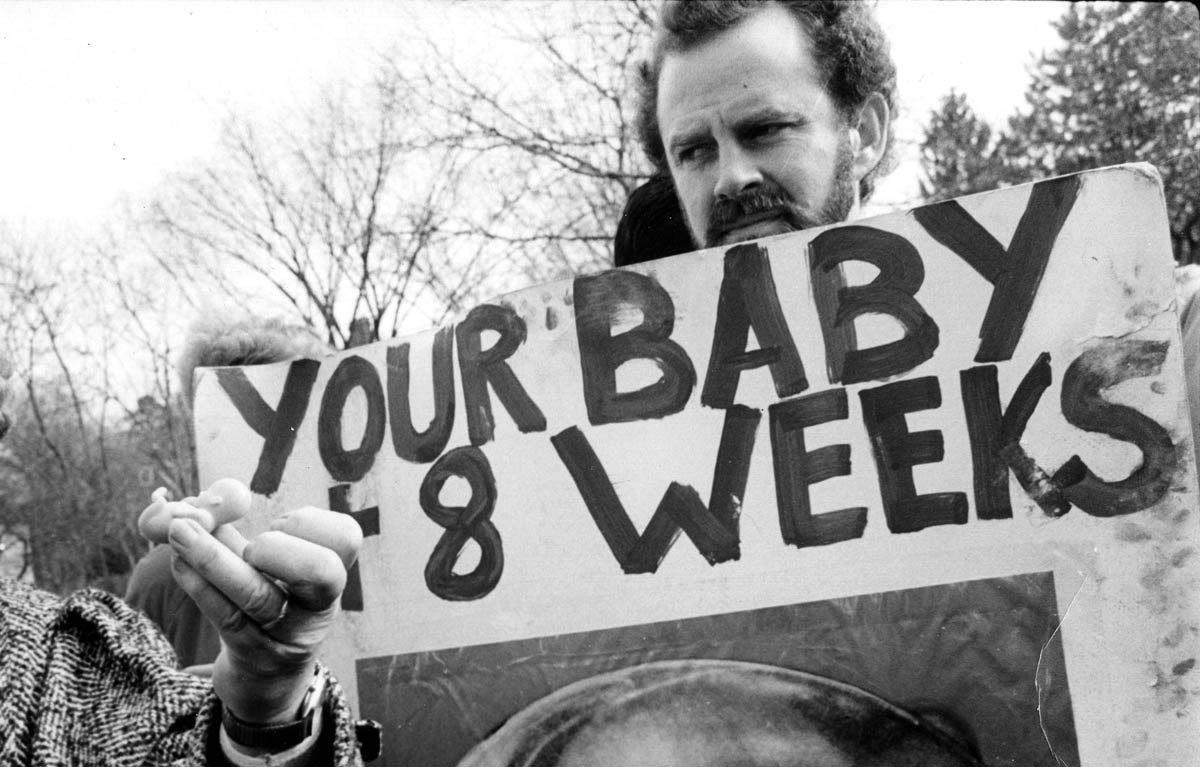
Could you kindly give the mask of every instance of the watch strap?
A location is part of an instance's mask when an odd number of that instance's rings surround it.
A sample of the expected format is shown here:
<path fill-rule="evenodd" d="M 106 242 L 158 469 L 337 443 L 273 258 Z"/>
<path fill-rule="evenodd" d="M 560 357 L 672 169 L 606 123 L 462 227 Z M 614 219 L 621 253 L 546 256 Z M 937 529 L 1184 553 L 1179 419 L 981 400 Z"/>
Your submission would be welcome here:
<path fill-rule="evenodd" d="M 289 749 L 301 743 L 313 733 L 315 721 L 325 702 L 325 675 L 317 671 L 302 700 L 295 720 L 283 723 L 267 725 L 251 723 L 239 718 L 226 706 L 222 707 L 222 726 L 229 739 L 241 747 L 277 752 Z"/>
<path fill-rule="evenodd" d="M 314 712 L 310 712 L 298 721 L 273 725 L 257 725 L 243 721 L 225 707 L 222 717 L 222 726 L 232 741 L 247 748 L 262 749 L 274 752 L 286 750 L 299 744 L 313 732 Z"/>

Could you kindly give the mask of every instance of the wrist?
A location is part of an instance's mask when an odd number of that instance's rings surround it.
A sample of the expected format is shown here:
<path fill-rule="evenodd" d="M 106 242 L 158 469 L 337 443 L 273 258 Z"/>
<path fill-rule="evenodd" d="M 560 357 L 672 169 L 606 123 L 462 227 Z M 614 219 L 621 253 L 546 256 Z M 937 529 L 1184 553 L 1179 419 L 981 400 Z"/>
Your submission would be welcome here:
<path fill-rule="evenodd" d="M 285 720 L 266 723 L 249 721 L 241 717 L 233 710 L 227 707 L 222 707 L 221 742 L 227 753 L 231 750 L 248 757 L 257 757 L 269 754 L 279 763 L 290 763 L 290 757 L 307 752 L 319 736 L 327 695 L 327 675 L 315 670 L 298 704 Z"/>
<path fill-rule="evenodd" d="M 223 710 L 228 711 L 241 720 L 254 725 L 272 725 L 292 721 L 317 672 L 316 660 L 312 659 L 292 669 L 278 669 L 271 673 L 256 673 L 252 664 L 239 663 L 223 651 L 213 668 L 213 689 L 221 701 Z"/>
<path fill-rule="evenodd" d="M 249 748 L 234 741 L 225 729 L 221 728 L 219 742 L 226 761 L 233 767 L 308 767 L 323 763 L 319 758 L 321 751 L 319 744 L 323 738 L 324 712 L 318 710 L 312 733 L 296 745 L 281 751 L 274 751 L 263 748 Z"/>

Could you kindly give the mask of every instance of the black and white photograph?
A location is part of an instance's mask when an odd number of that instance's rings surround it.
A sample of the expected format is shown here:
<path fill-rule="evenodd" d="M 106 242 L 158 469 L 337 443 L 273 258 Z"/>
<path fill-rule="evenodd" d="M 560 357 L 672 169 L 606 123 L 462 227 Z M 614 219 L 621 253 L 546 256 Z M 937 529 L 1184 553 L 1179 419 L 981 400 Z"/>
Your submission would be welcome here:
<path fill-rule="evenodd" d="M 0 720 L 0 763 L 471 767 L 948 765 L 952 767 L 1192 767 L 1200 742 L 1200 506 L 1196 449 L 1200 415 L 1200 9 L 1188 2 L 957 0 L 407 0 L 43 2 L 0 3 Z"/>

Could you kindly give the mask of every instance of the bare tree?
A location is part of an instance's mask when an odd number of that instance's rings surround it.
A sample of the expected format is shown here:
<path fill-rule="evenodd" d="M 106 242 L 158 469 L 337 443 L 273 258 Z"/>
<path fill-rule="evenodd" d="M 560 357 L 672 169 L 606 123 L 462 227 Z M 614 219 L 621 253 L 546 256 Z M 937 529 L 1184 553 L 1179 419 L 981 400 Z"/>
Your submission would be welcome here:
<path fill-rule="evenodd" d="M 8 383 L 13 393 L 3 405 L 13 422 L 0 447 L 0 481 L 5 489 L 0 507 L 0 530 L 17 531 L 35 580 L 45 588 L 63 591 L 91 583 L 121 593 L 125 575 L 148 546 L 136 532 L 135 519 L 155 485 L 166 485 L 179 492 L 190 486 L 192 470 L 185 420 L 148 406 L 165 390 L 168 402 L 173 381 L 160 333 L 146 326 L 148 304 L 129 296 L 124 304 L 115 295 L 132 285 L 129 275 L 120 273 L 79 244 L 62 238 L 53 241 L 23 237 L 0 227 L 0 306 L 4 307 L 0 352 L 13 363 Z M 143 325 L 144 335 L 129 335 L 129 326 Z M 146 410 L 156 411 L 155 423 L 144 423 Z"/>
<path fill-rule="evenodd" d="M 266 129 L 246 119 L 230 118 L 223 132 L 220 155 L 194 172 L 171 178 L 143 221 L 144 243 L 165 272 L 182 285 L 209 285 L 260 314 L 272 310 L 302 319 L 339 348 L 349 344 L 353 319 L 367 319 L 371 339 L 393 336 L 411 313 L 424 313 L 419 325 L 440 320 L 471 295 L 485 272 L 478 266 L 479 248 L 452 236 L 460 200 L 460 180 L 470 165 L 464 152 L 432 143 L 412 119 L 411 95 L 405 85 L 392 79 L 355 94 L 349 88 L 327 95 L 316 108 L 278 128 Z"/>
<path fill-rule="evenodd" d="M 419 82 L 443 143 L 462 147 L 480 158 L 481 177 L 474 186 L 487 191 L 477 207 L 478 214 L 460 234 L 485 238 L 497 252 L 499 262 L 509 264 L 525 283 L 563 278 L 575 272 L 611 266 L 612 241 L 627 195 L 651 173 L 636 137 L 634 68 L 649 38 L 654 4 L 646 0 L 622 0 L 602 3 L 507 3 L 489 8 L 504 39 L 503 57 L 522 62 L 516 72 L 466 68 L 427 37 L 425 54 L 414 53 L 411 45 L 390 58 L 389 77 L 398 82 Z"/>
<path fill-rule="evenodd" d="M 144 247 L 179 285 L 207 286 L 258 313 L 281 313 L 304 321 L 341 349 L 352 344 L 352 324 L 358 319 L 368 341 L 439 323 L 471 302 L 507 290 L 611 265 L 611 242 L 626 196 L 650 172 L 635 138 L 632 70 L 650 30 L 650 0 L 625 0 L 609 3 L 525 3 L 471 8 L 471 13 L 491 13 L 525 67 L 510 81 L 458 62 L 428 36 L 387 59 L 369 87 L 332 90 L 314 107 L 270 128 L 237 116 L 226 122 L 218 157 L 190 172 L 172 177 L 140 222 Z"/>
<path fill-rule="evenodd" d="M 181 496 L 196 491 L 190 414 L 176 384 L 174 344 L 197 313 L 213 310 L 214 295 L 252 315 L 281 314 L 306 323 L 341 348 L 438 323 L 473 302 L 503 291 L 611 264 L 611 242 L 626 196 L 650 171 L 635 138 L 632 69 L 649 32 L 650 0 L 603 3 L 527 3 L 484 6 L 524 65 L 512 81 L 442 56 L 432 39 L 382 63 L 374 82 L 330 90 L 316 103 L 273 126 L 231 115 L 215 157 L 167 179 L 148 205 L 130 210 L 127 230 L 88 242 L 17 236 L 0 224 L 0 347 L 15 361 L 6 408 L 13 425 L 0 447 L 0 530 L 9 549 L 21 542 L 39 584 L 59 591 L 92 582 L 120 591 L 122 576 L 146 548 L 133 526 L 150 490 L 162 484 Z"/>

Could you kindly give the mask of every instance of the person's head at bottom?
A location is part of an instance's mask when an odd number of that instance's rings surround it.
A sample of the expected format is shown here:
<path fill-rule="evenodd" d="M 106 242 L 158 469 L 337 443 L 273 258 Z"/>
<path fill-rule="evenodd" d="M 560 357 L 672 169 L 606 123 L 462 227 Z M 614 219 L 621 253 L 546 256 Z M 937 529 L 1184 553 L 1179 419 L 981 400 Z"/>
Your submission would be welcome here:
<path fill-rule="evenodd" d="M 688 661 L 650 663 L 587 679 L 559 690 L 516 715 L 461 761 L 459 767 L 977 767 L 983 763 L 964 734 L 935 724 L 862 690 L 826 678 L 766 665 L 726 661 Z"/>

